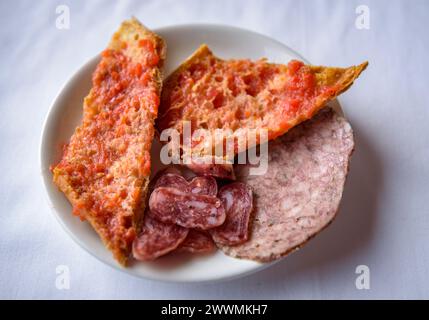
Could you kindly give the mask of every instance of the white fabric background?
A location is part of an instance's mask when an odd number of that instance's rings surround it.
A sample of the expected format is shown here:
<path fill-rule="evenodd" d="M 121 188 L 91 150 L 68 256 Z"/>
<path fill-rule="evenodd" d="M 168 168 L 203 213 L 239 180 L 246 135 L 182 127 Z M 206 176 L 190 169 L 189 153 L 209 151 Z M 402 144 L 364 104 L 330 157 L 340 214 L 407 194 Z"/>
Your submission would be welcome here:
<path fill-rule="evenodd" d="M 218 1 L 0 1 L 0 109 L 0 170 L 0 298 L 218 298 L 429 298 L 429 207 L 429 112 L 428 97 L 429 1 Z M 355 131 L 357 144 L 339 216 L 332 225 L 304 248 L 273 267 L 248 277 L 224 283 L 198 285 L 172 284 L 137 279 L 102 264 L 83 250 L 61 229 L 49 209 L 39 175 L 38 150 L 42 122 L 52 101 L 62 86 L 81 65 L 104 48 L 111 34 L 122 20 L 134 15 L 151 28 L 181 23 L 204 22 L 235 25 L 260 32 L 285 43 L 316 64 L 347 66 L 369 59 L 370 66 L 353 88 L 341 97 L 341 102 Z M 71 9 L 71 29 L 66 31 L 55 28 L 55 7 L 66 3 Z M 371 290 L 357 290 L 355 286 L 355 267 L 361 264 L 368 265 L 371 272 Z M 69 265 L 71 276 L 71 289 L 62 291 L 55 288 L 56 265 Z M 355 7 L 364 3 L 370 7 L 370 30 L 358 30 L 355 26 Z"/>

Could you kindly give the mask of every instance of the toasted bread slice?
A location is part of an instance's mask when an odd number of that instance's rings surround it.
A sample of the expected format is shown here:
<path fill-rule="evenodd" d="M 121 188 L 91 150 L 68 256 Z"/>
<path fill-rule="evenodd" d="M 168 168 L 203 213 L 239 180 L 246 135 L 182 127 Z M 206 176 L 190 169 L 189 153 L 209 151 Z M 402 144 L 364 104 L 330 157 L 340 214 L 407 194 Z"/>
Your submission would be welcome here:
<path fill-rule="evenodd" d="M 64 151 L 62 159 L 53 169 L 53 181 L 67 197 L 73 206 L 73 213 L 88 221 L 99 235 L 107 248 L 113 252 L 113 256 L 120 264 L 125 265 L 131 250 L 131 245 L 137 233 L 143 213 L 151 166 L 150 151 L 154 134 L 154 123 L 158 110 L 162 81 L 160 68 L 164 61 L 166 48 L 163 40 L 134 19 L 124 22 L 113 36 L 107 49 L 103 51 L 101 59 L 93 75 L 92 88 L 84 101 L 84 112 L 82 124 L 76 129 Z"/>
<path fill-rule="evenodd" d="M 191 139 L 192 154 L 201 157 L 207 156 L 207 150 L 213 153 L 217 144 L 221 143 L 225 144 L 225 140 L 212 141 L 217 128 L 227 133 L 226 139 L 233 139 L 235 154 L 259 143 L 260 131 L 265 130 L 268 141 L 276 138 L 303 121 L 312 117 L 331 100 L 350 87 L 354 81 L 367 66 L 367 62 L 347 68 L 336 68 L 305 65 L 301 62 L 293 60 L 287 65 L 269 63 L 264 59 L 256 61 L 244 60 L 223 60 L 215 56 L 206 45 L 202 46 L 165 80 L 157 124 L 157 128 L 160 132 L 168 128 L 174 128 L 182 134 L 185 121 L 190 123 L 192 132 L 198 129 L 212 134 L 200 133 L 197 141 Z M 253 143 L 247 138 L 250 131 L 256 132 L 257 136 Z M 211 138 L 209 143 L 205 137 Z M 247 140 L 247 144 L 241 143 Z"/>

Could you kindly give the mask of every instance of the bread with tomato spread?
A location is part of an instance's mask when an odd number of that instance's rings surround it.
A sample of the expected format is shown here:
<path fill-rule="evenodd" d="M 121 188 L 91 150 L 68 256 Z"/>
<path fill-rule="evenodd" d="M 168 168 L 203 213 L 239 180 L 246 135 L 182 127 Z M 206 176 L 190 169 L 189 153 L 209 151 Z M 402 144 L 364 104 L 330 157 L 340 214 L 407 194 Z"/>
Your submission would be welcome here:
<path fill-rule="evenodd" d="M 113 36 L 106 50 L 102 52 L 100 60 L 92 76 L 92 87 L 83 104 L 83 121 L 76 129 L 69 142 L 65 147 L 60 161 L 53 169 L 53 181 L 66 196 L 73 206 L 73 213 L 83 220 L 87 220 L 99 235 L 107 248 L 112 251 L 114 257 L 121 265 L 126 265 L 131 249 L 132 243 L 137 234 L 144 210 L 145 200 L 149 179 L 151 166 L 150 151 L 154 135 L 154 122 L 157 116 L 162 84 L 161 68 L 165 58 L 166 47 L 164 41 L 157 35 L 142 25 L 138 20 L 134 18 L 123 22 L 119 29 Z"/>
<path fill-rule="evenodd" d="M 191 140 L 192 154 L 201 157 L 206 156 L 208 151 L 214 154 L 215 146 L 221 143 L 225 145 L 226 140 L 234 142 L 234 155 L 259 143 L 264 130 L 269 141 L 282 135 L 295 126 L 313 116 L 330 101 L 349 88 L 353 82 L 367 66 L 367 62 L 347 68 L 338 68 L 306 65 L 300 61 L 292 60 L 287 65 L 270 63 L 265 59 L 253 61 L 247 59 L 237 60 L 224 60 L 216 57 L 206 45 L 202 45 L 165 80 L 157 124 L 158 131 L 173 128 L 182 134 L 185 122 L 191 125 L 192 132 L 198 128 L 200 132 L 198 139 Z M 223 130 L 225 139 L 219 139 L 213 143 L 213 137 L 217 129 Z M 252 131 L 255 136 L 254 143 L 247 138 Z"/>

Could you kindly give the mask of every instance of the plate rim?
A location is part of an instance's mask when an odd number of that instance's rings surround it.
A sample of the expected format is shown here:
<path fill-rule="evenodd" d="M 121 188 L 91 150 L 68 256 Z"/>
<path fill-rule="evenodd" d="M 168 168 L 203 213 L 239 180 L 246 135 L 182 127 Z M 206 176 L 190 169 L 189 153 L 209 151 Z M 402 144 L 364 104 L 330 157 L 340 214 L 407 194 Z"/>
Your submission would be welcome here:
<path fill-rule="evenodd" d="M 43 185 L 45 199 L 49 205 L 51 213 L 66 232 L 73 240 L 77 244 L 94 258 L 106 265 L 116 270 L 123 272 L 136 278 L 167 283 L 208 283 L 221 282 L 244 277 L 265 269 L 283 260 L 285 257 L 279 259 L 268 263 L 262 263 L 258 266 L 249 270 L 227 276 L 213 277 L 202 280 L 200 279 L 179 279 L 163 278 L 159 276 L 144 274 L 146 275 L 139 274 L 117 264 L 107 261 L 93 250 L 70 229 L 60 216 L 54 204 L 53 197 L 51 193 L 52 183 L 51 174 L 49 171 L 49 165 L 44 158 L 45 151 L 48 147 L 47 136 L 54 117 L 59 110 L 58 106 L 61 96 L 66 94 L 66 89 L 70 84 L 80 78 L 90 64 L 95 64 L 100 58 L 100 52 L 86 61 L 75 71 L 72 74 L 61 86 L 58 92 L 51 102 L 43 121 L 38 151 L 38 157 L 41 181 Z M 227 32 L 232 30 L 236 32 L 244 32 L 271 42 L 280 46 L 292 53 L 304 62 L 309 63 L 300 53 L 278 40 L 253 30 L 226 24 L 206 23 L 185 23 L 181 24 L 173 24 L 151 29 L 154 32 L 159 33 L 189 28 L 196 29 L 204 28 L 216 31 L 222 29 Z"/>

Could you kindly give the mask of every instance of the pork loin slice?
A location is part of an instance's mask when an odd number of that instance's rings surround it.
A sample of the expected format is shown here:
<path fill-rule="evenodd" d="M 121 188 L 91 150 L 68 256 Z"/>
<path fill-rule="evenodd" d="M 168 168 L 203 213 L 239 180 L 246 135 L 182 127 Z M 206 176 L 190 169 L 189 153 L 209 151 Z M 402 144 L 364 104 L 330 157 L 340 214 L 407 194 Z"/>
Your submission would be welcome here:
<path fill-rule="evenodd" d="M 285 135 L 269 143 L 268 169 L 265 175 L 249 176 L 249 165 L 236 166 L 237 180 L 245 182 L 252 188 L 254 196 L 254 217 L 249 241 L 239 245 L 233 246 L 218 245 L 226 254 L 235 257 L 267 262 L 277 259 L 300 247 L 327 226 L 334 218 L 337 212 L 341 198 L 351 156 L 354 146 L 354 142 L 352 128 L 345 118 L 328 108 L 318 113 L 314 118 L 303 123 Z"/>

